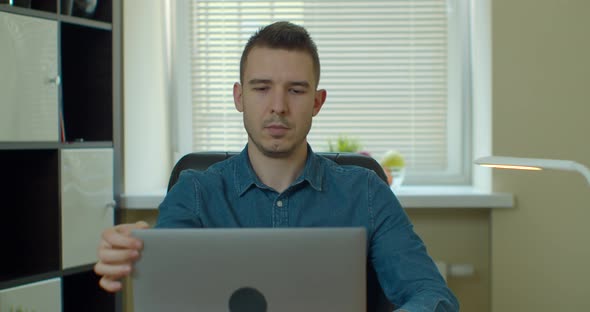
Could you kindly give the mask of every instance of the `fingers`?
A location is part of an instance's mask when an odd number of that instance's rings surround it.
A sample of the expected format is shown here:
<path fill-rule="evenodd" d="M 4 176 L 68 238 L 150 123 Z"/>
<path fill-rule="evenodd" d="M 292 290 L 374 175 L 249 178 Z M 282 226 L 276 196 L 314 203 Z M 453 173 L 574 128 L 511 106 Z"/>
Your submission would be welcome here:
<path fill-rule="evenodd" d="M 140 256 L 140 251 L 143 246 L 142 241 L 131 236 L 132 231 L 136 229 L 146 229 L 150 227 L 146 222 L 140 221 L 133 224 L 121 224 L 107 229 L 103 231 L 102 238 L 97 251 L 99 260 L 94 267 L 95 274 L 103 276 L 98 283 L 102 288 L 110 292 L 115 292 L 122 289 L 122 284 L 120 279 L 131 274 L 133 264 Z"/>
<path fill-rule="evenodd" d="M 102 238 L 105 243 L 106 241 L 106 246 L 110 246 L 111 248 L 130 249 L 138 249 L 138 250 L 142 248 L 142 241 L 131 236 L 131 231 L 137 229 L 144 229 L 149 228 L 148 224 L 142 221 L 138 222 L 133 224 L 121 224 L 103 231 Z"/>
<path fill-rule="evenodd" d="M 130 235 L 132 230 L 139 229 L 144 229 L 149 228 L 149 225 L 144 221 L 137 221 L 136 223 L 120 224 L 114 227 L 119 233 L 126 235 Z"/>
<path fill-rule="evenodd" d="M 102 262 L 98 262 L 94 267 L 95 273 L 102 276 L 108 280 L 112 280 L 113 281 L 118 280 L 130 274 L 132 270 L 132 264 L 120 264 L 112 265 L 106 264 Z"/>
<path fill-rule="evenodd" d="M 108 278 L 104 277 L 102 277 L 99 282 L 100 286 L 107 291 L 112 292 L 116 292 L 121 290 L 122 288 L 122 284 L 120 281 L 112 280 Z"/>
<path fill-rule="evenodd" d="M 122 284 L 119 280 L 124 277 L 129 276 L 132 271 L 133 262 L 139 258 L 139 252 L 136 250 L 125 250 L 103 249 L 99 249 L 99 256 L 102 260 L 96 263 L 94 267 L 94 272 L 102 277 L 99 284 L 102 288 L 110 292 L 115 292 L 121 290 Z"/>
<path fill-rule="evenodd" d="M 132 249 L 119 249 L 103 248 L 98 249 L 98 257 L 100 261 L 106 264 L 111 264 L 130 263 L 135 261 L 139 259 L 140 254 L 138 250 Z"/>
<path fill-rule="evenodd" d="M 144 221 L 138 221 L 134 224 L 139 228 L 137 229 L 148 229 L 150 227 L 149 224 Z"/>

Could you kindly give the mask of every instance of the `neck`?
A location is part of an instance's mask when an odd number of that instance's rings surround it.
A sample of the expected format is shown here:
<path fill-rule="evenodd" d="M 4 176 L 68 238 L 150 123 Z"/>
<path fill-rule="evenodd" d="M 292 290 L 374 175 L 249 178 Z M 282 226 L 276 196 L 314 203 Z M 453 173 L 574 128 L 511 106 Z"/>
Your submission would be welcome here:
<path fill-rule="evenodd" d="M 250 143 L 248 146 L 248 154 L 252 168 L 262 183 L 281 193 L 285 190 L 297 179 L 304 169 L 307 157 L 307 144 L 303 144 L 294 150 L 293 153 L 285 157 L 277 158 L 264 155 L 254 144 Z"/>

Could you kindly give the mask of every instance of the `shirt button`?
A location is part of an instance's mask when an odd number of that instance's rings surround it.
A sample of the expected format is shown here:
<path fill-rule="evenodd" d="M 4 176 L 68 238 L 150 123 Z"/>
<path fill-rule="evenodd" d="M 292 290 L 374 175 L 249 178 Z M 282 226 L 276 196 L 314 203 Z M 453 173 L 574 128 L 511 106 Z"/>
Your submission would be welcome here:
<path fill-rule="evenodd" d="M 276 203 L 278 207 L 282 207 L 283 206 L 283 202 L 280 200 L 278 201 L 276 202 L 278 203 Z"/>

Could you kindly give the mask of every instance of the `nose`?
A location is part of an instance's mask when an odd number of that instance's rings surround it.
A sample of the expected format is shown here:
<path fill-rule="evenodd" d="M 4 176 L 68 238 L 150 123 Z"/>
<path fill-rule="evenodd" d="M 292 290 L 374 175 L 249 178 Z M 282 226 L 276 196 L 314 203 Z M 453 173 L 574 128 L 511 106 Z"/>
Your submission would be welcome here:
<path fill-rule="evenodd" d="M 280 90 L 276 88 L 272 98 L 271 108 L 272 112 L 280 115 L 284 114 L 288 112 L 288 105 L 287 92 Z"/>

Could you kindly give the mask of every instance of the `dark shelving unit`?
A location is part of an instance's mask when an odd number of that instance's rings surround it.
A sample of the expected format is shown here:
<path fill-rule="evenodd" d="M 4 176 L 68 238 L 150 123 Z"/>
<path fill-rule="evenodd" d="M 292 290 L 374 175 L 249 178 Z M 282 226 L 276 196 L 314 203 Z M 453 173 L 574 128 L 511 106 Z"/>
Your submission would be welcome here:
<path fill-rule="evenodd" d="M 72 224 L 80 224 L 76 218 L 80 215 L 96 227 L 100 224 L 86 214 L 76 212 L 78 196 L 82 196 L 80 202 L 85 202 L 82 190 L 73 196 L 67 194 L 78 187 L 77 181 L 84 181 L 79 169 L 67 167 L 76 163 L 78 153 L 85 165 L 91 166 L 98 154 L 114 155 L 114 169 L 120 167 L 120 131 L 121 91 L 121 20 L 122 0 L 99 0 L 93 14 L 87 14 L 72 0 L 0 0 L 0 10 L 8 19 L 23 20 L 23 16 L 32 24 L 49 21 L 57 30 L 56 42 L 59 77 L 54 85 L 58 95 L 55 105 L 60 113 L 59 122 L 52 131 L 59 133 L 64 129 L 65 137 L 49 141 L 10 139 L 0 142 L 0 168 L 3 178 L 0 183 L 0 194 L 4 201 L 0 229 L 3 245 L 0 259 L 0 292 L 4 296 L 16 291 L 22 296 L 28 287 L 37 287 L 45 282 L 55 285 L 57 299 L 61 304 L 61 311 L 120 311 L 120 298 L 98 288 L 98 278 L 93 271 L 93 264 L 84 258 L 77 263 L 75 252 L 79 246 L 68 247 L 67 239 L 73 237 Z M 47 307 L 34 307 L 27 305 L 35 300 L 27 300 L 15 306 L 27 311 L 41 311 Z M 0 48 L 21 45 L 27 42 L 0 42 Z M 91 167 L 105 172 L 104 161 L 100 165 Z M 118 172 L 114 172 L 113 190 L 118 179 Z M 95 235 L 83 226 L 83 233 Z M 89 246 L 94 254 L 97 246 Z M 1 74 L 15 75 L 17 72 Z M 37 27 L 36 31 L 47 27 Z M 4 103 L 0 93 L 0 103 Z M 24 92 L 36 92 L 28 89 Z"/>

